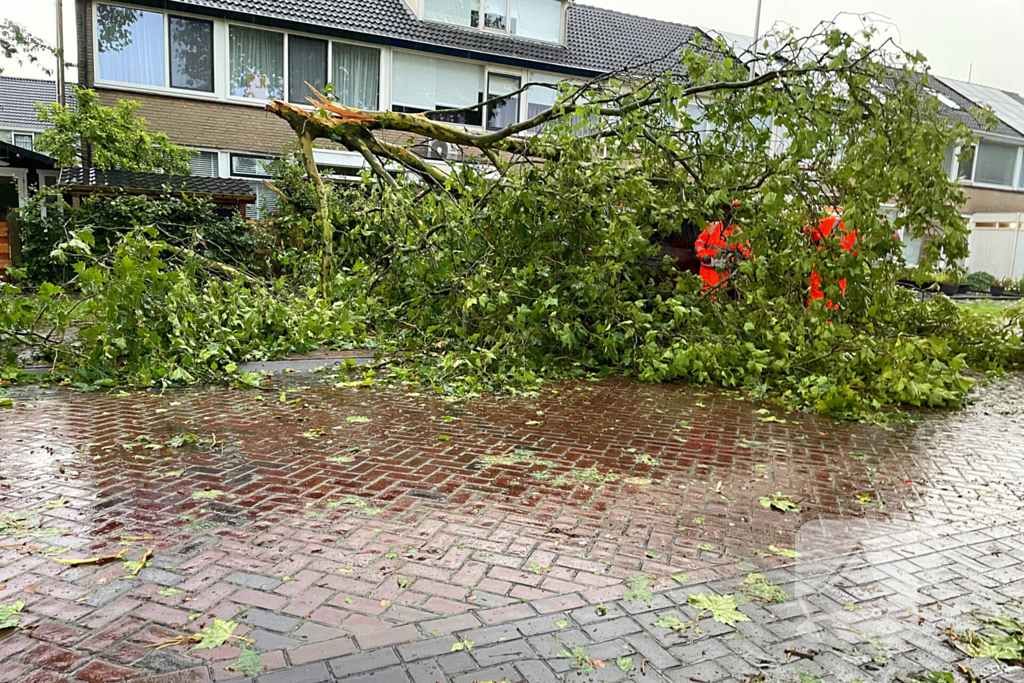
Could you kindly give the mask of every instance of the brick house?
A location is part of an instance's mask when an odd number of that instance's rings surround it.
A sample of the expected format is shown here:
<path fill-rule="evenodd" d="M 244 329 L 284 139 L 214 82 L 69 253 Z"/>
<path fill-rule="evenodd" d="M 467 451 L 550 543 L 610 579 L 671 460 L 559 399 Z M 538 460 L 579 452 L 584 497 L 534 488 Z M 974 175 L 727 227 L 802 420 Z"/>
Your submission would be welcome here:
<path fill-rule="evenodd" d="M 284 144 L 295 139 L 287 124 L 262 109 L 274 97 L 305 105 L 310 84 L 321 90 L 330 84 L 341 103 L 368 109 L 416 112 L 464 107 L 518 90 L 523 83 L 584 80 L 618 68 L 663 57 L 701 33 L 697 28 L 589 7 L 566 0 L 334 0 L 330 2 L 237 0 L 77 0 L 79 85 L 97 90 L 101 103 L 109 105 L 124 97 L 142 102 L 141 115 L 173 141 L 201 151 L 193 167 L 197 174 L 251 179 L 261 202 L 271 209 L 277 198 L 257 180 L 266 176 L 265 160 L 281 153 Z M 551 88 L 535 88 L 487 111 L 454 115 L 449 121 L 476 127 L 499 127 L 524 119 L 554 103 Z M 318 163 L 339 175 L 356 175 L 364 168 L 362 156 L 339 149 L 317 149 Z"/>

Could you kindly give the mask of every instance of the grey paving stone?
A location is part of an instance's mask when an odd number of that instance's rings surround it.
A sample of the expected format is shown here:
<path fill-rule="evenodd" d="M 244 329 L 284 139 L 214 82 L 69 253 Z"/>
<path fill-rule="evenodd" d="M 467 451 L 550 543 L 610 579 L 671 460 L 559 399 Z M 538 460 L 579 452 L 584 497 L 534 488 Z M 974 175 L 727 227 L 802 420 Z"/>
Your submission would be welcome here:
<path fill-rule="evenodd" d="M 515 662 L 515 668 L 519 673 L 524 681 L 531 683 L 558 683 L 558 679 L 554 672 L 543 662 L 534 660 L 528 661 Z"/>
<path fill-rule="evenodd" d="M 396 648 L 399 655 L 405 662 L 410 662 L 433 657 L 452 652 L 452 646 L 460 641 L 452 635 L 435 638 L 422 640 L 409 644 L 401 645 Z"/>
<path fill-rule="evenodd" d="M 524 639 L 520 639 L 506 643 L 501 643 L 481 648 L 474 647 L 470 654 L 481 666 L 489 666 L 503 663 L 507 661 L 519 661 L 537 656 Z"/>
<path fill-rule="evenodd" d="M 671 652 L 660 645 L 652 638 L 644 633 L 628 636 L 625 638 L 626 642 L 639 654 L 650 662 L 656 669 L 661 670 L 677 666 L 681 663 Z"/>
<path fill-rule="evenodd" d="M 453 683 L 480 683 L 484 681 L 496 681 L 513 680 L 517 673 L 513 665 L 510 663 L 505 665 L 492 667 L 454 677 Z"/>
<path fill-rule="evenodd" d="M 324 662 L 316 663 L 283 669 L 261 676 L 257 679 L 258 683 L 333 683 L 334 679 Z"/>
<path fill-rule="evenodd" d="M 463 651 L 450 654 L 439 657 L 437 661 L 443 670 L 450 675 L 456 675 L 473 671 L 479 668 L 476 663 L 469 654 Z"/>
<path fill-rule="evenodd" d="M 151 566 L 141 570 L 138 576 L 140 580 L 165 586 L 176 586 L 184 580 L 184 577 L 169 571 Z"/>
<path fill-rule="evenodd" d="M 380 669 L 346 678 L 340 679 L 346 683 L 411 683 L 411 679 L 406 670 L 401 667 L 389 667 L 391 668 Z"/>
<path fill-rule="evenodd" d="M 339 678 L 391 666 L 400 665 L 401 661 L 392 648 L 382 648 L 368 652 L 354 654 L 330 660 L 329 665 L 332 672 Z"/>
<path fill-rule="evenodd" d="M 238 571 L 235 571 L 224 577 L 224 580 L 235 584 L 244 586 L 258 590 L 272 591 L 281 585 L 281 581 L 274 578 L 257 574 Z"/>
<path fill-rule="evenodd" d="M 303 645 L 303 641 L 273 633 L 260 629 L 255 629 L 246 636 L 254 641 L 254 648 L 261 651 L 271 651 L 281 649 L 288 649 Z"/>
<path fill-rule="evenodd" d="M 288 632 L 294 629 L 301 621 L 300 619 L 288 616 L 278 614 L 257 608 L 247 608 L 238 619 L 244 622 L 267 630 L 279 632 Z"/>
<path fill-rule="evenodd" d="M 595 606 L 590 605 L 570 611 L 569 614 L 572 620 L 582 625 L 613 619 L 626 615 L 627 613 L 619 604 L 615 603 L 603 604 L 604 610 L 598 610 Z"/>
<path fill-rule="evenodd" d="M 553 614 L 534 619 L 530 619 L 513 624 L 523 636 L 528 636 L 538 635 L 540 634 L 560 631 L 574 626 L 573 620 L 564 614 Z"/>
<path fill-rule="evenodd" d="M 595 642 L 599 642 L 640 632 L 642 629 L 638 624 L 628 617 L 621 617 L 608 621 L 604 621 L 584 626 L 580 629 Z"/>
<path fill-rule="evenodd" d="M 692 679 L 697 679 L 709 683 L 713 683 L 730 677 L 729 672 L 711 660 L 696 664 L 685 666 L 681 668 L 668 671 L 663 673 L 668 679 L 674 683 L 692 683 Z"/>
<path fill-rule="evenodd" d="M 327 640 L 332 640 L 350 635 L 345 631 L 325 626 L 311 622 L 307 622 L 288 635 L 305 643 L 312 643 Z"/>
<path fill-rule="evenodd" d="M 414 662 L 407 665 L 407 671 L 412 679 L 413 683 L 447 683 L 451 680 L 435 660 L 424 660 L 422 661 Z"/>
<path fill-rule="evenodd" d="M 498 625 L 461 632 L 457 635 L 461 638 L 474 642 L 474 647 L 479 647 L 516 640 L 522 637 L 520 631 L 516 626 L 515 622 Z"/>

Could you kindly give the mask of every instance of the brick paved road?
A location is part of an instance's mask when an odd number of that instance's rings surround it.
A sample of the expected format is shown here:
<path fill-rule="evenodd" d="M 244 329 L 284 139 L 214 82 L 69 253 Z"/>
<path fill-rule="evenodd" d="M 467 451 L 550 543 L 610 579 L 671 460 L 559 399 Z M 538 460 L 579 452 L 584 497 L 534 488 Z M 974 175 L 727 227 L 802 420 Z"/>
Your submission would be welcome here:
<path fill-rule="evenodd" d="M 651 680 L 725 680 L 766 668 L 770 678 L 795 678 L 799 668 L 844 680 L 882 680 L 896 668 L 936 666 L 953 656 L 937 630 L 976 601 L 990 611 L 1022 595 L 1024 463 L 1024 380 L 1014 377 L 982 390 L 980 402 L 957 414 L 925 415 L 918 423 L 886 429 L 790 414 L 727 392 L 613 381 L 559 385 L 534 397 L 449 403 L 424 392 L 338 389 L 290 376 L 259 393 L 216 389 L 134 395 L 17 389 L 15 409 L 0 411 L 0 535 L 0 605 L 24 601 L 20 630 L 0 640 L 0 682 L 152 680 L 179 683 L 234 679 L 239 649 L 230 644 L 211 650 L 146 646 L 230 618 L 262 654 L 262 681 L 320 681 L 374 671 L 373 681 L 412 680 L 551 680 L 555 673 L 579 674 L 553 648 L 582 646 L 590 658 L 611 660 L 579 680 L 625 678 L 613 658 L 630 654 Z M 724 591 L 756 569 L 805 600 L 742 608 L 755 620 L 735 633 L 712 629 L 696 644 L 651 624 L 696 590 Z M 125 560 L 137 560 L 150 548 L 154 556 L 136 577 L 120 562 L 70 567 L 55 560 L 126 552 Z M 795 638 L 829 645 L 813 660 L 786 661 L 784 651 Z M 619 602 L 637 573 L 649 577 L 654 602 Z M 776 492 L 791 496 L 804 510 L 783 514 L 765 509 L 759 499 Z M 860 574 L 817 572 L 835 557 L 876 567 Z M 475 642 L 469 651 L 450 652 L 457 636 Z M 988 664 L 978 675 L 1016 675 Z M 793 566 L 790 547 L 804 553 Z"/>

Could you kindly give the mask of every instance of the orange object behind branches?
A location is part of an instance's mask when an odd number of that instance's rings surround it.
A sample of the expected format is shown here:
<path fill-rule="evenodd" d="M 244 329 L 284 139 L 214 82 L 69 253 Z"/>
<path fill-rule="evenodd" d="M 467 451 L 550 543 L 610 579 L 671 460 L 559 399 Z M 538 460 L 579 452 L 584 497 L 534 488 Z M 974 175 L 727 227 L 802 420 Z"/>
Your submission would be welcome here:
<path fill-rule="evenodd" d="M 751 258 L 752 252 L 748 243 L 729 243 L 732 236 L 743 232 L 733 223 L 726 228 L 723 222 L 717 221 L 708 225 L 697 239 L 695 245 L 697 254 L 701 261 L 700 273 L 704 284 L 703 291 L 707 291 L 717 286 L 731 275 L 731 266 L 736 260 L 737 252 L 745 258 Z"/>
<path fill-rule="evenodd" d="M 830 217 L 820 221 L 816 228 L 806 227 L 805 232 L 809 234 L 812 242 L 817 245 L 819 250 L 824 248 L 824 242 L 835 234 L 838 235 L 840 248 L 848 252 L 857 253 L 854 249 L 857 239 L 855 230 L 847 230 L 842 220 L 836 217 Z M 810 278 L 810 294 L 808 307 L 816 300 L 824 298 L 824 294 L 821 288 L 822 278 L 816 270 L 812 270 Z M 845 296 L 848 281 L 844 278 L 837 281 L 841 292 Z M 835 309 L 839 306 L 830 300 L 826 300 L 826 309 Z"/>

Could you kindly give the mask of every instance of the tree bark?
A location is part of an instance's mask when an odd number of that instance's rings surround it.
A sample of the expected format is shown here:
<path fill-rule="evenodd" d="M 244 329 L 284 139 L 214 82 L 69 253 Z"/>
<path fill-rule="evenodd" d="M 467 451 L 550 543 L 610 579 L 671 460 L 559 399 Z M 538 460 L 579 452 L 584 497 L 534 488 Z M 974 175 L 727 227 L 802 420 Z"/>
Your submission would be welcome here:
<path fill-rule="evenodd" d="M 308 131 L 301 131 L 298 136 L 300 151 L 304 165 L 318 199 L 318 209 L 316 217 L 321 233 L 322 244 L 321 249 L 321 271 L 320 275 L 322 296 L 326 299 L 328 295 L 328 286 L 333 270 L 333 225 L 331 221 L 329 201 L 327 188 L 316 165 L 312 144 L 312 138 Z"/>

